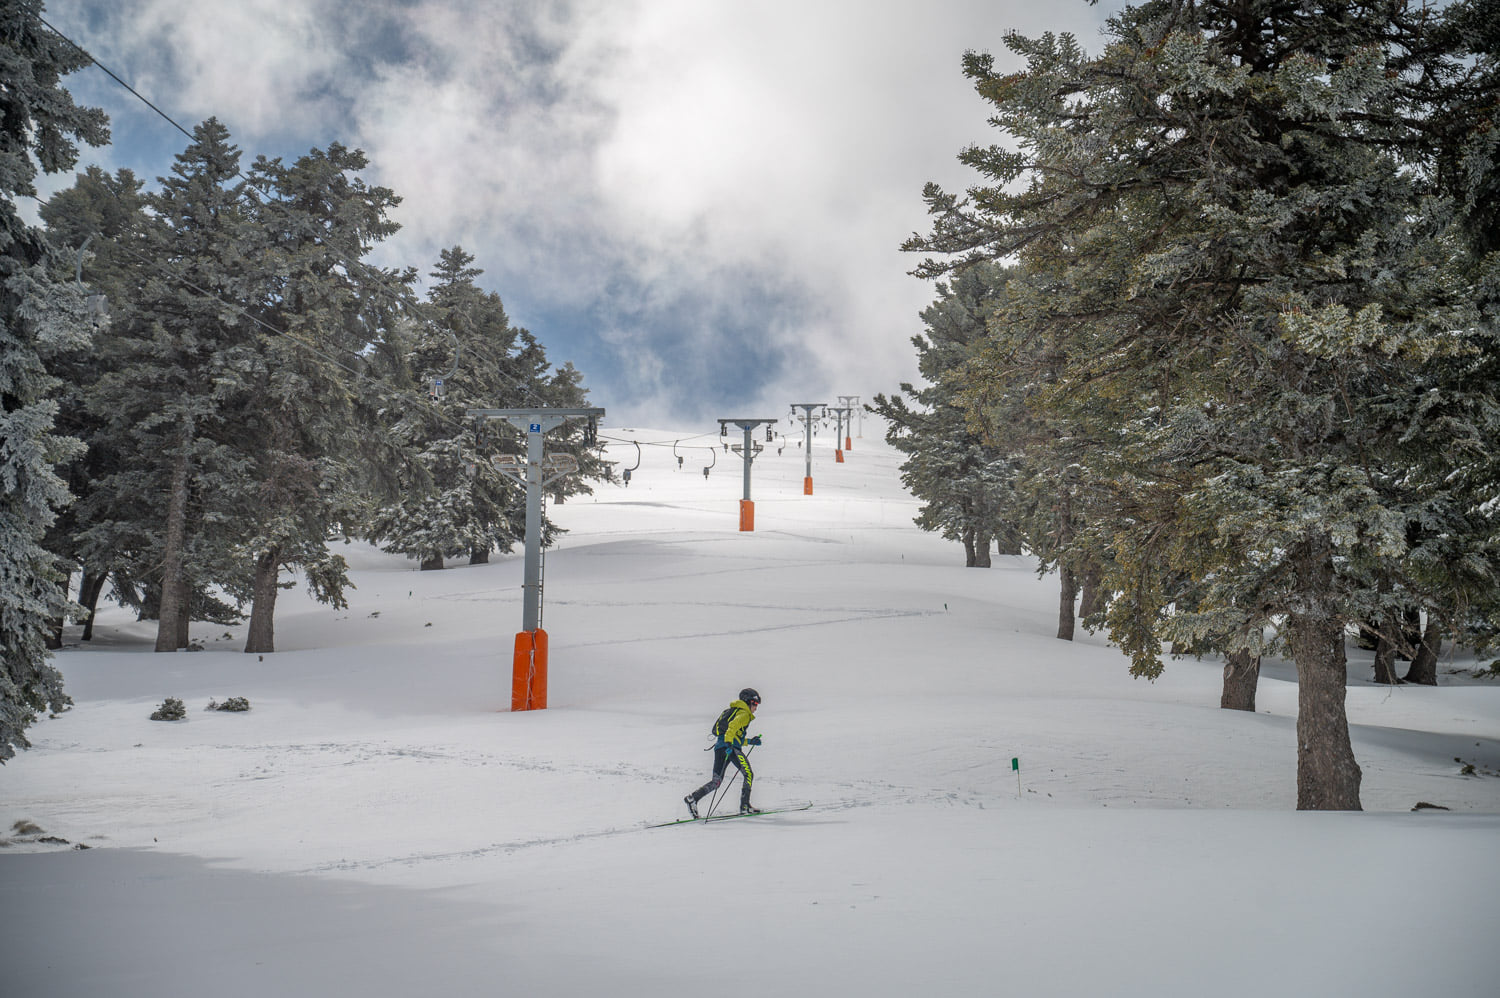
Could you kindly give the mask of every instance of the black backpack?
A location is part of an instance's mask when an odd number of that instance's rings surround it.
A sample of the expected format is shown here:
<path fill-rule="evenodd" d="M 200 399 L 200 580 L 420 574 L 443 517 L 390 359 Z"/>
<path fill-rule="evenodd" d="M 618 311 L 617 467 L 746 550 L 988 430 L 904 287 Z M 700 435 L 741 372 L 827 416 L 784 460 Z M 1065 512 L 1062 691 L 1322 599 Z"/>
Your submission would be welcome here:
<path fill-rule="evenodd" d="M 731 705 L 720 715 L 712 727 L 711 734 L 718 739 L 722 739 L 726 733 L 728 724 L 731 717 L 736 712 L 736 707 Z"/>

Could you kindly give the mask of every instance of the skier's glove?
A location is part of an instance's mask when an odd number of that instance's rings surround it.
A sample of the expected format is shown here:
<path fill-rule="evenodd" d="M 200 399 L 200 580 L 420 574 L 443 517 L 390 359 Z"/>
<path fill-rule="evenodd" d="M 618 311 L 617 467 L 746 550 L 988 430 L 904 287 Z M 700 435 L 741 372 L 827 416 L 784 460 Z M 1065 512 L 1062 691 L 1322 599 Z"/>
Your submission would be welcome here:
<path fill-rule="evenodd" d="M 746 745 L 757 746 L 761 745 L 761 735 L 757 735 L 746 740 Z"/>

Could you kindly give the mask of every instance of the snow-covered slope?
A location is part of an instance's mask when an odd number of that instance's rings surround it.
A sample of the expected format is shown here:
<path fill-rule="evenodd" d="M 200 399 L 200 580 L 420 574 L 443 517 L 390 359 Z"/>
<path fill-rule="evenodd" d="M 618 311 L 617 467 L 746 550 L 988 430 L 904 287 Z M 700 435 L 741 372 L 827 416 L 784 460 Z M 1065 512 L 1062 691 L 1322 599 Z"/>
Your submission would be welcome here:
<path fill-rule="evenodd" d="M 894 452 L 871 433 L 836 463 L 827 434 L 814 446 L 814 496 L 803 495 L 803 452 L 772 444 L 752 466 L 756 530 L 739 532 L 740 462 L 711 437 L 615 428 L 611 457 L 637 467 L 629 487 L 608 486 L 550 511 L 569 532 L 546 557 L 545 627 L 551 638 L 550 709 L 510 714 L 510 646 L 521 621 L 521 556 L 433 573 L 361 545 L 346 548 L 358 587 L 347 611 L 330 611 L 291 591 L 280 602 L 276 655 L 241 655 L 242 628 L 194 627 L 202 653 L 152 654 L 151 627 L 106 610 L 90 647 L 69 646 L 57 659 L 78 706 L 31 729 L 35 747 L 0 770 L 0 894 L 7 916 L 0 944 L 7 993 L 22 995 L 657 995 L 669 990 L 724 994 L 1492 995 L 1500 965 L 1487 919 L 1500 883 L 1492 855 L 1500 828 L 1500 686 L 1468 680 L 1449 662 L 1437 690 L 1371 686 L 1367 656 L 1353 649 L 1348 703 L 1366 813 L 1295 813 L 1295 675 L 1285 663 L 1266 663 L 1256 714 L 1218 710 L 1219 664 L 1179 660 L 1155 684 L 1130 679 L 1125 659 L 1098 635 L 1055 641 L 1056 587 L 1020 558 L 966 571 L 959 547 L 916 530 Z M 681 797 L 708 777 L 708 725 L 743 685 L 760 689 L 755 802 L 815 801 L 812 810 L 724 823 L 645 829 L 684 813 Z M 147 716 L 168 695 L 188 704 L 187 721 L 151 722 Z M 247 714 L 203 710 L 230 695 L 249 698 Z"/>

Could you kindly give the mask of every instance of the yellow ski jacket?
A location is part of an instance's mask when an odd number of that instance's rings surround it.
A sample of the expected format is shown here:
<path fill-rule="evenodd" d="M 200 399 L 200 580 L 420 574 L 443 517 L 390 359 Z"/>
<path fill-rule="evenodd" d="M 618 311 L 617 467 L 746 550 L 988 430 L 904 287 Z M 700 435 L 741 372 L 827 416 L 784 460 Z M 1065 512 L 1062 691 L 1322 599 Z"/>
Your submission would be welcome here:
<path fill-rule="evenodd" d="M 717 744 L 735 748 L 741 747 L 744 743 L 748 726 L 754 718 L 754 713 L 744 701 L 735 699 L 715 724 L 713 733 L 718 737 Z"/>

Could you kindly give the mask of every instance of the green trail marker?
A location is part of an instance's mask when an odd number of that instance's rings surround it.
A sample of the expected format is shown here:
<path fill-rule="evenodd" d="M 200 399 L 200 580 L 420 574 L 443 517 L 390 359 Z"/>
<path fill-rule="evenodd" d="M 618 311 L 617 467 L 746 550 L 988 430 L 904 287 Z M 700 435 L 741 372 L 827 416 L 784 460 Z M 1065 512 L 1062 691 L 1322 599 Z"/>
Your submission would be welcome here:
<path fill-rule="evenodd" d="M 1020 798 L 1022 792 L 1021 787 L 1021 782 L 1019 770 L 1019 761 L 1018 757 L 1013 757 L 1012 762 L 1012 768 L 1016 773 L 1017 778 L 1018 798 Z"/>

